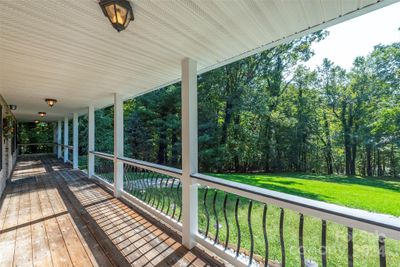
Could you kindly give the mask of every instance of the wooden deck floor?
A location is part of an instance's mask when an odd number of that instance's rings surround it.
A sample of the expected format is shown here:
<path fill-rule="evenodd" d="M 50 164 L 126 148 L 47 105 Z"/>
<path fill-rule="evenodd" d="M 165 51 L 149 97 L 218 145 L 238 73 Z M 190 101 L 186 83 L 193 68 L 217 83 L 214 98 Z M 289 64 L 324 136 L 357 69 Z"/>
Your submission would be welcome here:
<path fill-rule="evenodd" d="M 179 236 L 165 229 L 159 223 L 155 224 L 141 213 L 130 208 L 92 181 L 86 178 L 83 172 L 72 170 L 56 159 L 44 156 L 23 158 L 18 161 L 12 180 L 7 186 L 0 203 L 0 266 L 126 266 L 215 266 L 218 262 L 198 251 L 189 251 L 180 244 Z"/>

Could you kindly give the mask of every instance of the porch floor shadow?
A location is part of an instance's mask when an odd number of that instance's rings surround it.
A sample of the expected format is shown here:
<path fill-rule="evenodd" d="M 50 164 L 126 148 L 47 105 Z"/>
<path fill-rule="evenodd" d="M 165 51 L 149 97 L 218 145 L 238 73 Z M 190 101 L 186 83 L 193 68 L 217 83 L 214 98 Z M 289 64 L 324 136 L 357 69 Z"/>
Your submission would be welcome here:
<path fill-rule="evenodd" d="M 92 179 L 88 179 L 85 173 L 78 170 L 74 170 L 54 157 L 48 156 L 26 156 L 19 159 L 11 179 L 8 183 L 0 201 L 0 266 L 141 266 L 210 266 L 223 265 L 215 257 L 198 249 L 188 250 L 182 245 L 179 235 L 140 211 L 132 208 L 116 198 Z"/>

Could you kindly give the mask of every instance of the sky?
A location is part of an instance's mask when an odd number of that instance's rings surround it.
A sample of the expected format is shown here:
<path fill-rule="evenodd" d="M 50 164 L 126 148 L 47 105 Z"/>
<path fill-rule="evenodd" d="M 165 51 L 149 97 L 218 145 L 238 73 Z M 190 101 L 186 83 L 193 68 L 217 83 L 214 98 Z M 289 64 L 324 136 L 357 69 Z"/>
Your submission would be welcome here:
<path fill-rule="evenodd" d="M 399 2 L 383 8 L 328 28 L 329 34 L 325 39 L 318 43 L 311 45 L 316 54 L 305 64 L 312 69 L 321 64 L 324 58 L 328 58 L 336 64 L 348 70 L 351 68 L 354 59 L 358 56 L 365 56 L 372 52 L 375 45 L 380 44 L 389 44 L 395 42 L 400 42 L 400 12 L 400 2 Z"/>

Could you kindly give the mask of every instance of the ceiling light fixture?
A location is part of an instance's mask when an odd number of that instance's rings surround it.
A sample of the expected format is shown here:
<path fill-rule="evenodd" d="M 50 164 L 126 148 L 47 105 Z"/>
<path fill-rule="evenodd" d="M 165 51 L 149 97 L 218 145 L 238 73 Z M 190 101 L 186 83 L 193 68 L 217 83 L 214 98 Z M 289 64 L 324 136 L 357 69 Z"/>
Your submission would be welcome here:
<path fill-rule="evenodd" d="M 10 110 L 16 110 L 17 108 L 17 106 L 15 105 L 9 105 Z"/>
<path fill-rule="evenodd" d="M 38 112 L 39 116 L 43 118 L 44 117 L 46 116 L 46 112 Z"/>
<path fill-rule="evenodd" d="M 57 100 L 55 99 L 50 99 L 49 98 L 45 99 L 45 100 L 50 107 L 53 107 L 57 102 Z"/>
<path fill-rule="evenodd" d="M 127 28 L 130 22 L 134 20 L 132 8 L 129 1 L 125 0 L 100 0 L 99 4 L 104 14 L 109 20 L 113 27 L 119 32 Z"/>
<path fill-rule="evenodd" d="M 36 123 L 36 124 L 40 122 L 37 120 L 35 120 L 34 123 Z"/>

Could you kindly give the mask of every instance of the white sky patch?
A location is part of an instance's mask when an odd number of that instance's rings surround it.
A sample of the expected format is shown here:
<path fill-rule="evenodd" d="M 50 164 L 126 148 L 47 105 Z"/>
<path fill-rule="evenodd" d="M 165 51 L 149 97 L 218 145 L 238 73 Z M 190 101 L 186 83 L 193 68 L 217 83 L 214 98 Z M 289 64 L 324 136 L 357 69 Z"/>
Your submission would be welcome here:
<path fill-rule="evenodd" d="M 375 45 L 380 44 L 389 44 L 395 42 L 400 42 L 400 3 L 396 3 L 386 7 L 334 26 L 327 28 L 329 34 L 325 39 L 318 43 L 314 43 L 312 47 L 315 52 L 315 54 L 305 65 L 312 69 L 321 64 L 324 58 L 328 58 L 336 64 L 348 70 L 352 67 L 353 60 L 358 56 L 365 56 L 372 52 Z"/>

